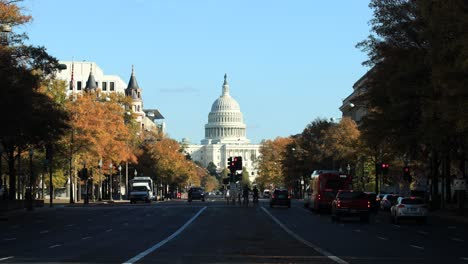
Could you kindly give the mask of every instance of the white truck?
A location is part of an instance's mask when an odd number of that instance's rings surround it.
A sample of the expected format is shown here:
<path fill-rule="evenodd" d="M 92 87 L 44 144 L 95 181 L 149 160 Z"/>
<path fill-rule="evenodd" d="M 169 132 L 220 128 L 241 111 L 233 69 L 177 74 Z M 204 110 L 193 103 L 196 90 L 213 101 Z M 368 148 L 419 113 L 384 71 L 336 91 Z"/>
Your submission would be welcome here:
<path fill-rule="evenodd" d="M 150 177 L 136 177 L 129 181 L 130 189 L 129 195 L 130 203 L 135 203 L 138 201 L 143 201 L 149 203 L 153 200 L 155 199 L 155 197 L 153 181 Z"/>

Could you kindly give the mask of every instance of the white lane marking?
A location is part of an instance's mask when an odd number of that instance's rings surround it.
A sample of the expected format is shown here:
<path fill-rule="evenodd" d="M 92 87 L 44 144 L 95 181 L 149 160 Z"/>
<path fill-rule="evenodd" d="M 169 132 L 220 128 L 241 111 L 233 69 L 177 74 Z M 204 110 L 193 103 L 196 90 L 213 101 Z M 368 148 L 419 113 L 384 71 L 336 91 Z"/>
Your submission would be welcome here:
<path fill-rule="evenodd" d="M 425 231 L 419 230 L 418 233 L 424 235 L 430 234 L 429 233 Z"/>
<path fill-rule="evenodd" d="M 343 227 L 344 227 L 344 224 L 341 223 L 340 226 Z"/>
<path fill-rule="evenodd" d="M 106 232 L 111 232 L 112 230 L 113 229 L 110 229 L 106 230 Z"/>
<path fill-rule="evenodd" d="M 459 238 L 453 237 L 449 238 L 453 241 L 460 242 L 464 242 L 464 240 Z"/>
<path fill-rule="evenodd" d="M 448 229 L 456 229 L 456 226 L 448 226 Z"/>
<path fill-rule="evenodd" d="M 83 237 L 82 240 L 86 240 L 92 238 L 91 236 L 85 236 L 87 237 Z"/>
<path fill-rule="evenodd" d="M 45 234 L 49 232 L 49 230 L 44 230 L 39 233 L 41 234 Z"/>
<path fill-rule="evenodd" d="M 267 210 L 262 206 L 263 211 L 273 219 L 279 226 L 283 228 L 286 232 L 297 240 L 308 246 L 312 248 L 316 251 L 334 261 L 337 263 L 342 264 L 349 264 L 346 261 L 334 255 L 333 255 L 329 252 L 315 245 L 299 236 L 289 229 L 275 217 Z"/>
<path fill-rule="evenodd" d="M 130 224 L 128 223 L 127 222 L 122 225 L 127 226 Z"/>
<path fill-rule="evenodd" d="M 424 247 L 419 246 L 411 244 L 410 246 L 414 248 L 421 249 L 419 250 L 424 250 Z"/>
<path fill-rule="evenodd" d="M 16 240 L 16 238 L 6 238 L 3 240 L 8 241 Z"/>
<path fill-rule="evenodd" d="M 1 261 L 9 259 L 14 258 L 14 256 L 10 256 L 8 257 L 0 258 L 0 262 Z"/>
<path fill-rule="evenodd" d="M 207 207 L 206 206 L 201 209 L 188 221 L 174 233 L 170 236 L 144 251 L 140 253 L 134 257 L 124 262 L 124 264 L 132 264 L 138 261 L 147 255 L 151 253 L 157 249 L 161 247 L 168 242 L 178 235 L 194 221 Z"/>
<path fill-rule="evenodd" d="M 400 228 L 402 226 L 398 225 L 393 224 L 394 227 Z"/>
<path fill-rule="evenodd" d="M 49 249 L 59 247 L 62 245 L 58 244 L 56 244 L 48 247 L 51 248 Z"/>
<path fill-rule="evenodd" d="M 90 222 L 93 220 L 91 219 L 86 220 L 89 222 Z"/>
<path fill-rule="evenodd" d="M 376 237 L 382 240 L 387 240 L 389 239 L 384 237 L 378 236 Z"/>
<path fill-rule="evenodd" d="M 468 261 L 468 257 L 464 258 L 466 257 L 462 257 L 461 259 L 467 261 Z"/>
<path fill-rule="evenodd" d="M 358 233 L 362 231 L 360 229 L 356 229 L 352 231 L 357 232 L 358 232 Z"/>
<path fill-rule="evenodd" d="M 66 225 L 67 227 L 71 227 L 75 225 L 76 224 L 70 224 Z"/>

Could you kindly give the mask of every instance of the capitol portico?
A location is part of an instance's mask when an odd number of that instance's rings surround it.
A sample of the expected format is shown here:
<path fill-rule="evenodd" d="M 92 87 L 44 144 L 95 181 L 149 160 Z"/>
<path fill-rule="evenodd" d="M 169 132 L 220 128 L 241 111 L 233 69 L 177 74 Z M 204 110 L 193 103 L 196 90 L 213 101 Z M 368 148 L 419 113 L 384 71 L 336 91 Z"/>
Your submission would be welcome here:
<path fill-rule="evenodd" d="M 225 75 L 221 95 L 212 105 L 211 110 L 208 116 L 208 122 L 205 126 L 205 138 L 201 141 L 201 145 L 194 144 L 190 144 L 187 140 L 183 139 L 182 143 L 185 147 L 186 152 L 191 155 L 192 159 L 201 163 L 205 168 L 211 161 L 215 164 L 219 171 L 227 167 L 227 160 L 229 157 L 240 156 L 243 158 L 243 165 L 249 173 L 250 180 L 254 181 L 257 176 L 257 160 L 260 155 L 259 151 L 260 145 L 256 144 L 250 144 L 250 140 L 246 137 L 246 126 L 243 120 L 243 116 L 238 103 L 230 94 L 230 88 L 227 79 L 227 75 Z"/>

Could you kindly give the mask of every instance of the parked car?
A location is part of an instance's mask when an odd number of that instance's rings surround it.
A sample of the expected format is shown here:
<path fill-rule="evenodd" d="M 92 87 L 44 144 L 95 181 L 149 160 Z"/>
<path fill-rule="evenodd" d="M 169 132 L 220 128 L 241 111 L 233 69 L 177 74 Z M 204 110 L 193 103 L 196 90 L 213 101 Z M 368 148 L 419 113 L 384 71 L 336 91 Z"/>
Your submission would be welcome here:
<path fill-rule="evenodd" d="M 371 208 L 371 203 L 368 195 L 363 192 L 359 191 L 347 190 L 339 190 L 335 198 L 332 202 L 332 206 L 331 213 L 332 220 L 340 220 L 344 216 L 356 216 L 360 217 L 360 220 L 368 222 Z"/>
<path fill-rule="evenodd" d="M 273 192 L 270 199 L 270 207 L 272 207 L 276 205 L 280 205 L 287 206 L 289 209 L 291 206 L 291 197 L 287 189 L 281 188 L 276 188 Z"/>
<path fill-rule="evenodd" d="M 270 192 L 270 190 L 269 189 L 265 189 L 263 192 L 263 198 L 269 199 L 271 195 Z"/>
<path fill-rule="evenodd" d="M 188 192 L 188 202 L 190 202 L 193 200 L 201 200 L 203 203 L 205 200 L 205 193 L 202 188 L 198 187 L 191 187 Z"/>
<path fill-rule="evenodd" d="M 425 223 L 427 218 L 428 212 L 427 205 L 423 199 L 418 197 L 398 197 L 396 204 L 391 207 L 391 214 L 392 220 L 395 224 L 399 223 L 401 219 L 415 219 L 421 223 Z"/>
<path fill-rule="evenodd" d="M 383 210 L 390 210 L 391 207 L 396 204 L 397 200 L 399 196 L 400 195 L 394 194 L 386 194 L 382 199 L 380 202 L 380 209 Z"/>

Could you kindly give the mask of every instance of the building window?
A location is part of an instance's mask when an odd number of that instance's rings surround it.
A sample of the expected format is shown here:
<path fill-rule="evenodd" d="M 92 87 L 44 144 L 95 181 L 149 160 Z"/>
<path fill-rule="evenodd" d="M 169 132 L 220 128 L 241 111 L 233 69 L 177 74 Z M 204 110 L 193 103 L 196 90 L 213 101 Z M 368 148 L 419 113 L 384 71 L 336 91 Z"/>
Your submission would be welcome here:
<path fill-rule="evenodd" d="M 107 83 L 106 82 L 102 82 L 102 90 L 105 91 L 107 90 Z"/>
<path fill-rule="evenodd" d="M 114 88 L 115 84 L 114 82 L 110 82 L 110 91 L 114 91 L 115 87 Z"/>
<path fill-rule="evenodd" d="M 138 98 L 140 98 L 140 92 L 138 92 Z"/>
<path fill-rule="evenodd" d="M 82 90 L 82 83 L 83 82 L 79 81 L 77 83 L 77 90 Z"/>
<path fill-rule="evenodd" d="M 255 175 L 255 172 L 252 172 L 251 175 Z"/>

